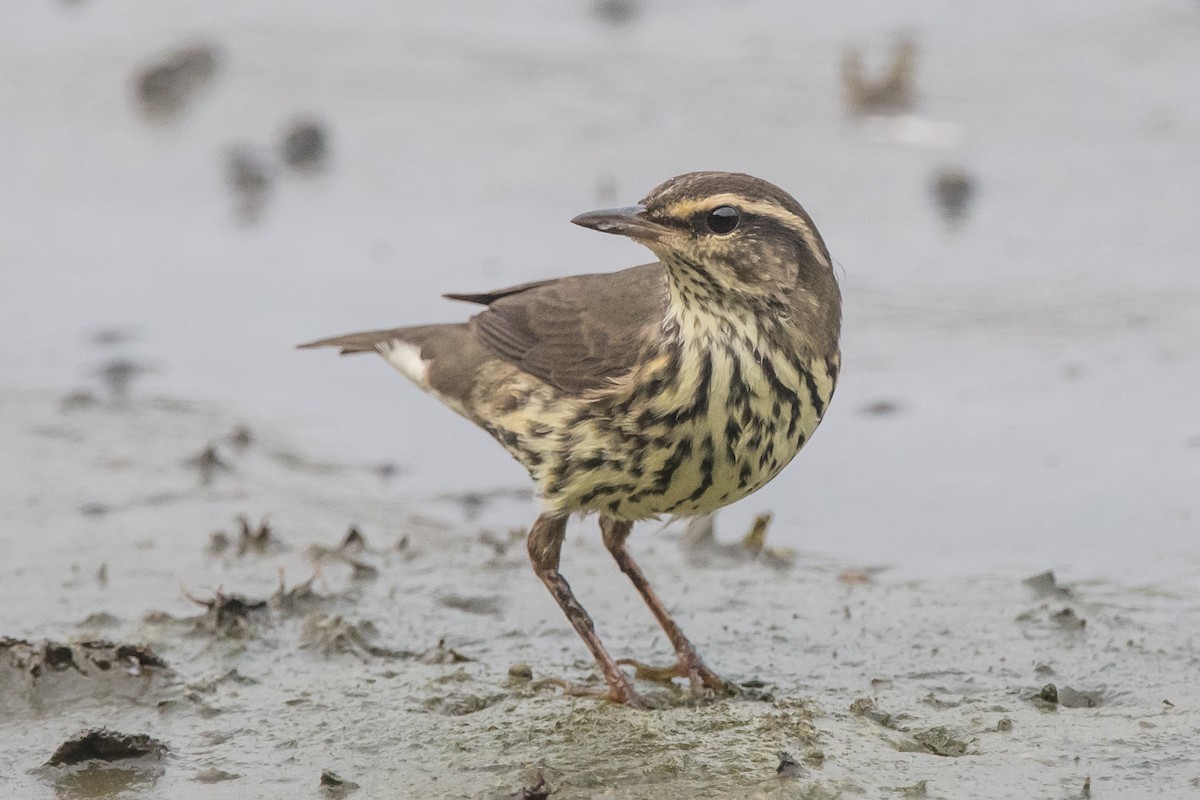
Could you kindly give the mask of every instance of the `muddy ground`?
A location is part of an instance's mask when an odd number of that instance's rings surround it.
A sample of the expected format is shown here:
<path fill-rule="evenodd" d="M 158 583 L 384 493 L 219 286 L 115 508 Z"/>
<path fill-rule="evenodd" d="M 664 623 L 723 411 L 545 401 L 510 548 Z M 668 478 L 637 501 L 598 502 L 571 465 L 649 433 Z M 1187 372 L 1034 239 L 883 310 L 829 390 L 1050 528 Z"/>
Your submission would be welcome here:
<path fill-rule="evenodd" d="M 207 0 L 130 3 L 40 0 L 5 5 L 0 36 L 0 797 L 625 797 L 1182 797 L 1198 791 L 1200 598 L 1200 253 L 1195 210 L 1200 204 L 1200 7 L 1192 0 L 833 3 L 796 0 L 636 0 L 431 3 Z M 640 525 L 631 543 L 637 558 L 712 667 L 744 688 L 740 696 L 697 703 L 678 690 L 644 685 L 659 708 L 640 713 L 561 694 L 554 682 L 596 683 L 586 652 L 526 564 L 520 532 L 536 513 L 522 471 L 494 444 L 375 360 L 293 350 L 297 342 L 354 330 L 463 319 L 469 311 L 437 297 L 645 262 L 645 250 L 568 224 L 586 210 L 635 202 L 661 180 L 692 169 L 745 170 L 785 187 L 807 207 L 830 247 L 845 297 L 844 374 L 820 432 L 778 480 L 719 516 L 715 544 L 675 526 Z M 670 650 L 588 522 L 573 523 L 562 565 L 614 654 L 660 663 Z M 868 76 L 881 76 L 906 41 L 916 44 L 914 78 L 901 102 L 849 105 L 843 67 L 856 53 Z M 762 549 L 740 543 L 756 516 L 773 514 Z"/>
<path fill-rule="evenodd" d="M 0 396 L 3 441 L 37 459 L 4 461 L 5 507 L 17 510 L 3 536 L 0 662 L 0 787 L 12 797 L 165 796 L 177 798 L 318 796 L 346 788 L 318 788 L 324 770 L 358 785 L 362 797 L 533 797 L 540 779 L 556 798 L 799 797 L 1087 797 L 1183 796 L 1200 778 L 1196 752 L 1199 593 L 1194 584 L 1059 583 L 1021 573 L 902 580 L 881 569 L 772 545 L 782 534 L 770 528 L 762 551 L 739 544 L 740 531 L 718 530 L 718 545 L 676 527 L 646 530 L 634 540 L 637 556 L 715 668 L 742 686 L 743 696 L 695 702 L 680 689 L 643 684 L 659 708 L 639 712 L 561 693 L 552 681 L 598 682 L 581 644 L 528 566 L 519 533 L 471 521 L 487 497 L 409 500 L 370 466 L 332 462 L 276 438 L 270 430 L 213 408 L 177 400 L 141 399 L 122 405 L 53 393 L 9 391 Z M 670 649 L 588 524 L 575 525 L 563 567 L 615 653 L 666 664 Z M 84 730 L 99 728 L 157 739 L 166 755 L 43 767 L 63 742 Z M 208 470 L 192 457 L 213 444 Z"/>

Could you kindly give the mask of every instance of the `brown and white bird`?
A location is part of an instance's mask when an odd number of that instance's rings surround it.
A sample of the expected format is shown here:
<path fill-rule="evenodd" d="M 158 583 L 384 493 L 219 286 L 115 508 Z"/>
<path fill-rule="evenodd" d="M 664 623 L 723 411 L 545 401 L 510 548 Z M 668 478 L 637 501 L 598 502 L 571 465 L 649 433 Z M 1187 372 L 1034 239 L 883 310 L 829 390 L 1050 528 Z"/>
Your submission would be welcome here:
<path fill-rule="evenodd" d="M 424 390 L 487 431 L 530 472 L 543 506 L 527 538 L 532 564 L 602 668 L 612 701 L 642 705 L 631 681 L 601 643 L 591 621 L 559 571 L 560 552 L 569 514 L 597 512 L 606 547 L 643 597 L 677 652 L 677 665 L 659 673 L 689 678 L 694 691 L 725 689 L 725 683 L 706 667 L 626 550 L 632 522 L 661 516 L 707 514 L 761 488 L 785 467 L 815 431 L 833 395 L 840 364 L 841 297 L 828 252 L 809 215 L 788 193 L 765 181 L 738 173 L 698 172 L 678 176 L 657 187 L 637 206 L 586 213 L 571 220 L 581 226 L 629 237 L 650 249 L 660 260 L 618 272 L 551 279 L 486 293 L 445 295 L 487 307 L 468 321 L 359 333 L 312 342 L 302 347 L 335 346 L 344 353 L 377 352 Z"/>

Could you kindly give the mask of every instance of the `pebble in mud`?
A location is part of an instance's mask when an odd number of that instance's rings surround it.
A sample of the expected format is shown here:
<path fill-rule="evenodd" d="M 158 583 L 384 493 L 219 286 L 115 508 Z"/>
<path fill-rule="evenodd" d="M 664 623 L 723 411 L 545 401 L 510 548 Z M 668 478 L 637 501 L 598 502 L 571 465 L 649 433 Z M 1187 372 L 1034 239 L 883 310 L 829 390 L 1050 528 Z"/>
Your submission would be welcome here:
<path fill-rule="evenodd" d="M 975 193 L 975 180 L 966 170 L 956 167 L 944 167 L 937 170 L 931 179 L 930 190 L 936 205 L 944 220 L 951 225 L 959 223 L 965 218 Z"/>
<path fill-rule="evenodd" d="M 303 172 L 313 172 L 324 166 L 328 159 L 329 151 L 329 136 L 326 126 L 315 118 L 308 117 L 295 120 L 288 127 L 284 134 L 279 150 L 281 160 L 290 168 Z"/>
<path fill-rule="evenodd" d="M 1072 608 L 1066 607 L 1051 615 L 1051 620 L 1056 624 L 1068 630 L 1081 630 L 1086 627 L 1086 619 L 1079 617 Z"/>
<path fill-rule="evenodd" d="M 123 405 L 128 399 L 133 382 L 143 375 L 148 373 L 152 370 L 141 362 L 126 358 L 114 358 L 107 361 L 98 369 L 97 374 L 109 390 L 111 402 L 118 405 Z"/>
<path fill-rule="evenodd" d="M 47 761 L 46 766 L 66 766 L 93 760 L 114 761 L 147 757 L 160 760 L 169 751 L 165 744 L 145 734 L 128 735 L 102 728 L 83 731 L 60 745 Z"/>
<path fill-rule="evenodd" d="M 1032 625 L 1054 635 L 1060 635 L 1064 633 L 1072 635 L 1082 635 L 1087 626 L 1087 620 L 1081 617 L 1070 607 L 1064 607 L 1052 612 L 1050 607 L 1044 604 L 1036 608 L 1023 612 L 1016 617 L 1015 621 L 1023 625 Z"/>
<path fill-rule="evenodd" d="M 192 779 L 196 782 L 206 784 L 220 783 L 239 779 L 242 775 L 211 767 L 199 770 Z"/>
<path fill-rule="evenodd" d="M 1048 571 L 1029 577 L 1021 582 L 1028 587 L 1039 597 L 1054 597 L 1068 599 L 1073 597 L 1072 590 L 1058 583 L 1054 571 Z"/>
<path fill-rule="evenodd" d="M 219 66 L 220 55 L 216 48 L 208 44 L 195 44 L 174 50 L 140 71 L 134 78 L 135 94 L 144 115 L 151 119 L 165 119 L 178 115 L 190 104 L 204 87 L 211 83 Z"/>
<path fill-rule="evenodd" d="M 476 660 L 462 654 L 453 648 L 446 645 L 444 640 L 439 640 L 435 646 L 418 654 L 417 659 L 423 663 L 430 664 L 449 664 L 471 662 Z"/>
<path fill-rule="evenodd" d="M 776 774 L 784 778 L 799 777 L 804 774 L 803 767 L 787 752 L 781 751 L 777 754 L 779 763 L 776 769 Z"/>
<path fill-rule="evenodd" d="M 359 784 L 348 780 L 331 770 L 326 769 L 321 772 L 319 780 L 319 785 L 324 795 L 328 797 L 341 798 L 359 789 Z"/>
<path fill-rule="evenodd" d="M 239 145 L 229 148 L 225 158 L 226 180 L 235 197 L 236 202 L 235 213 L 240 224 L 249 225 L 257 223 L 263 215 L 273 180 L 274 169 L 268 159 L 254 148 Z"/>
<path fill-rule="evenodd" d="M 520 662 L 510 666 L 507 673 L 511 682 L 518 683 L 524 683 L 533 680 L 533 671 L 530 665 L 526 663 Z"/>

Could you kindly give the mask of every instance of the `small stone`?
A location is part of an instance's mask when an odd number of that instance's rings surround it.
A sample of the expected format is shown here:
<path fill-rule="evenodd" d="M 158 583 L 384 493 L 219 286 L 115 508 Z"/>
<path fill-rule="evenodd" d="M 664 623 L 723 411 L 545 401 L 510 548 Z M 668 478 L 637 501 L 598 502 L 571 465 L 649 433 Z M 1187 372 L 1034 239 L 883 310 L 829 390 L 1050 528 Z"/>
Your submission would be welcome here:
<path fill-rule="evenodd" d="M 313 117 L 295 120 L 285 132 L 280 148 L 280 157 L 287 166 L 300 171 L 314 171 L 324 165 L 327 160 L 329 152 L 329 136 L 324 125 Z"/>
<path fill-rule="evenodd" d="M 195 782 L 208 784 L 224 782 L 239 779 L 241 775 L 210 767 L 201 770 L 197 772 L 193 779 Z"/>
<path fill-rule="evenodd" d="M 780 777 L 797 777 L 803 775 L 804 771 L 802 765 L 798 762 L 788 753 L 784 751 L 777 752 L 779 762 L 776 772 Z"/>
<path fill-rule="evenodd" d="M 90 760 L 113 761 L 146 757 L 160 759 L 165 755 L 168 749 L 165 744 L 145 734 L 127 735 L 104 728 L 87 730 L 76 735 L 59 746 L 47 762 L 45 766 L 62 766 L 75 764 Z"/>

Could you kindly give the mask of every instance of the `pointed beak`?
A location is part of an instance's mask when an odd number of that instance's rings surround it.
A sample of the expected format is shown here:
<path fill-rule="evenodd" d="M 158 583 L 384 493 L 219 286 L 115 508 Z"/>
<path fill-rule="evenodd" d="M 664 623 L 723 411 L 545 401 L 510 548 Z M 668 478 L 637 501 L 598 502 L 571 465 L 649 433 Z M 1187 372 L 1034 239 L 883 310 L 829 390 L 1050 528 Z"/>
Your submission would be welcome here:
<path fill-rule="evenodd" d="M 571 223 L 603 232 L 626 236 L 638 241 L 647 242 L 661 241 L 672 229 L 647 219 L 644 215 L 646 208 L 642 205 L 600 210 L 586 213 L 572 218 Z"/>

